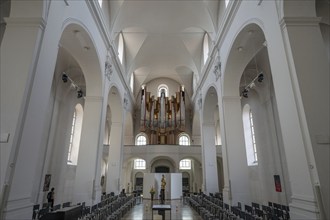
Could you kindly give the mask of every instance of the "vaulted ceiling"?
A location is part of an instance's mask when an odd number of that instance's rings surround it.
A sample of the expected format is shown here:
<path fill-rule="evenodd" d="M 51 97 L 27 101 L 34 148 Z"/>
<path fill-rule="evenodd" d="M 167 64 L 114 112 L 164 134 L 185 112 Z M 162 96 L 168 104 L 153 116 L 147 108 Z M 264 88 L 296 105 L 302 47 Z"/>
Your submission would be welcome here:
<path fill-rule="evenodd" d="M 117 36 L 122 33 L 125 46 L 125 71 L 129 74 L 134 73 L 135 79 L 135 85 L 140 86 L 160 77 L 166 77 L 174 80 L 191 91 L 192 80 L 194 74 L 199 75 L 203 64 L 203 41 L 205 33 L 208 33 L 211 39 L 216 31 L 218 16 L 219 1 L 187 0 L 148 0 L 144 1 L 130 0 L 122 1 L 110 1 L 109 5 L 112 23 L 113 36 Z"/>

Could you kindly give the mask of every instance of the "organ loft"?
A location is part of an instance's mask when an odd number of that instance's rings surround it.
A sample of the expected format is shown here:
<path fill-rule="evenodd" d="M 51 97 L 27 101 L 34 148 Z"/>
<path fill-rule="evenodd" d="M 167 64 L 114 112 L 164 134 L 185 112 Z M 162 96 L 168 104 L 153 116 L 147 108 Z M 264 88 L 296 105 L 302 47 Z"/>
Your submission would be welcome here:
<path fill-rule="evenodd" d="M 180 87 L 179 91 L 175 93 L 175 97 L 172 95 L 170 98 L 166 97 L 164 88 L 161 90 L 159 98 L 152 95 L 147 91 L 147 87 L 143 86 L 141 93 L 141 114 L 140 131 L 145 133 L 149 139 L 149 144 L 176 144 L 177 137 L 180 133 L 185 131 L 185 93 L 183 85 Z"/>

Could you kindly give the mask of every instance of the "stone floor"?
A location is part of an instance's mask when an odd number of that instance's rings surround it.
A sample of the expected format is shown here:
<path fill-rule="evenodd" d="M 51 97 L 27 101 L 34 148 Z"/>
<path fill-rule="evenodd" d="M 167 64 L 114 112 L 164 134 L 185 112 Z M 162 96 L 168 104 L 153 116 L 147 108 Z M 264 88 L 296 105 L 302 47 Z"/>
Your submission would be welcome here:
<path fill-rule="evenodd" d="M 175 220 L 202 220 L 202 219 L 198 214 L 197 212 L 192 209 L 189 205 L 185 204 L 180 200 L 172 200 L 170 201 L 166 201 L 165 204 L 167 204 L 171 205 L 171 212 L 169 211 L 165 211 L 165 219 L 168 220 L 168 219 Z M 153 211 L 152 213 L 151 205 L 151 200 L 143 200 L 141 203 L 137 204 L 124 216 L 123 216 L 122 220 L 150 220 L 152 219 L 152 215 L 153 213 L 153 219 L 156 220 L 162 220 L 162 216 L 158 215 L 158 211 Z M 159 204 L 159 200 L 155 200 L 152 204 Z M 171 219 L 170 216 L 170 212 L 171 214 Z"/>

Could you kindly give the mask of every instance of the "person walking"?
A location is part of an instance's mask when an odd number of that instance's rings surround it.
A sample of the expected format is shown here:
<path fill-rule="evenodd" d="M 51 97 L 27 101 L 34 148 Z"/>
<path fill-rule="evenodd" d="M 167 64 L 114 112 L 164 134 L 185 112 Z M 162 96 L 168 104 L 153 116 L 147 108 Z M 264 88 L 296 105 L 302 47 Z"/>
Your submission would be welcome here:
<path fill-rule="evenodd" d="M 52 186 L 51 191 L 48 192 L 47 197 L 48 202 L 49 206 L 51 208 L 51 212 L 53 210 L 54 200 L 54 196 L 55 192 L 54 191 L 54 186 L 53 188 Z"/>

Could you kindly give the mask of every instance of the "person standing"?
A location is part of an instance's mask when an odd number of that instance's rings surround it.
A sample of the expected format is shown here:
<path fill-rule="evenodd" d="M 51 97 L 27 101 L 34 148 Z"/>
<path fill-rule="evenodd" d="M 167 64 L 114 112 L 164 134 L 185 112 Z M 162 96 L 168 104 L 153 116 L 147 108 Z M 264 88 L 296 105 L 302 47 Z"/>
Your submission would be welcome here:
<path fill-rule="evenodd" d="M 166 181 L 163 173 L 161 181 L 161 204 L 164 204 L 165 200 L 165 193 Z"/>
<path fill-rule="evenodd" d="M 54 186 L 53 188 L 52 186 L 51 191 L 48 192 L 47 197 L 48 203 L 51 209 L 52 210 L 53 210 L 54 200 L 54 196 L 55 192 L 54 191 Z"/>

